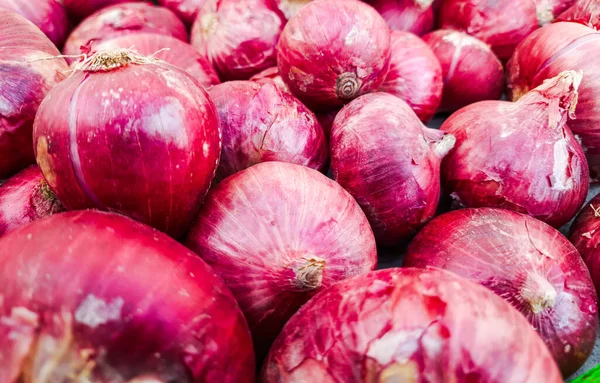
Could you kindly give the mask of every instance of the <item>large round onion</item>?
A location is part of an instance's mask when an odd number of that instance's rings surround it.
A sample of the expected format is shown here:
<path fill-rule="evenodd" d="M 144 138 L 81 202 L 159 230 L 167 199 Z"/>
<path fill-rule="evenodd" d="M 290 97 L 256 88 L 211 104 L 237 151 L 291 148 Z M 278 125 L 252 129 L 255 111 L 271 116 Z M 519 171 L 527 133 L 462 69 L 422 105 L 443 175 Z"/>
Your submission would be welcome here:
<path fill-rule="evenodd" d="M 322 129 L 314 113 L 301 103 L 292 95 L 273 84 L 262 84 L 250 81 L 231 81 L 216 86 L 209 91 L 219 115 L 222 133 L 223 148 L 216 178 L 221 180 L 239 171 L 261 162 L 276 161 L 295 163 L 319 170 L 323 169 L 328 159 L 328 145 Z"/>
<path fill-rule="evenodd" d="M 600 208 L 600 193 L 590 201 L 588 205 L 584 207 L 575 220 L 571 227 L 569 237 L 571 241 L 575 246 L 581 255 L 590 272 L 593 281 L 597 291 L 600 295 L 600 252 L 599 248 L 600 240 Z"/>
<path fill-rule="evenodd" d="M 182 20 L 188 25 L 192 25 L 196 18 L 197 13 L 207 0 L 158 0 L 157 3 L 172 10 Z"/>
<path fill-rule="evenodd" d="M 97 52 L 72 75 L 52 90 L 42 103 L 36 117 L 34 131 L 37 160 L 49 185 L 61 202 L 69 209 L 79 209 L 91 207 L 119 212 L 155 227 L 175 237 L 182 235 L 196 213 L 216 171 L 221 144 L 217 113 L 208 95 L 190 75 L 170 65 L 143 57 L 126 50 Z"/>
<path fill-rule="evenodd" d="M 540 334 L 556 360 L 564 376 L 568 377 L 580 367 L 591 353 L 595 342 L 598 315 L 596 294 L 589 273 L 575 247 L 557 230 L 531 217 L 501 209 L 482 208 L 457 210 L 437 217 L 422 229 L 412 242 L 404 261 L 406 267 L 432 267 L 445 269 L 486 286 L 518 309 L 529 321 Z"/>
<path fill-rule="evenodd" d="M 319 382 L 323 383 L 346 382 L 424 382 L 555 383 L 562 382 L 558 369 L 550 354 L 540 338 L 523 317 L 507 303 L 484 288 L 447 272 L 436 270 L 420 270 L 411 268 L 382 270 L 341 282 L 320 294 L 305 305 L 288 322 L 274 344 L 263 369 L 262 383 Z"/>
<path fill-rule="evenodd" d="M 577 103 L 577 90 L 581 80 L 581 72 L 566 71 L 529 92 L 518 101 L 513 103 L 504 101 L 483 101 L 466 107 L 453 114 L 444 122 L 441 129 L 456 136 L 457 144 L 443 162 L 442 175 L 444 189 L 461 205 L 469 207 L 500 207 L 529 214 L 556 227 L 564 225 L 579 211 L 587 195 L 589 179 L 585 155 L 579 144 L 567 126 L 567 118 L 571 117 Z"/>
<path fill-rule="evenodd" d="M 0 9 L 0 179 L 7 178 L 35 161 L 31 136 L 32 126 L 37 109 L 45 95 L 59 82 L 64 78 L 68 71 L 68 67 L 62 58 L 56 58 L 60 53 L 48 38 L 33 24 L 18 14 Z"/>
<path fill-rule="evenodd" d="M 90 211 L 57 214 L 26 226 L 0 239 L 0 342 L 1 356 L 0 379 L 3 383 L 32 382 L 162 383 L 223 382 L 254 382 L 254 359 L 249 331 L 238 305 L 224 284 L 201 259 L 167 236 L 120 215 Z"/>
<path fill-rule="evenodd" d="M 146 0 L 62 0 L 65 7 L 71 15 L 75 18 L 79 20 L 83 19 L 88 16 L 101 9 L 112 5 L 131 2 L 140 2 Z"/>
<path fill-rule="evenodd" d="M 249 323 L 259 357 L 264 354 L 285 323 L 294 312 L 317 292 L 327 288 L 336 282 L 358 274 L 364 274 L 375 268 L 377 261 L 376 245 L 368 221 L 352 197 L 337 184 L 317 171 L 298 165 L 279 162 L 266 162 L 246 169 L 228 178 L 212 189 L 185 243 L 203 257 L 226 282 L 236 297 Z"/>
<path fill-rule="evenodd" d="M 350 103 L 337 114 L 332 128 L 330 148 L 333 176 L 360 204 L 368 218 L 379 244 L 393 245 L 411 235 L 433 216 L 436 210 L 440 194 L 440 164 L 443 158 L 454 145 L 454 137 L 443 132 L 425 127 L 407 104 L 397 97 L 384 93 L 375 93 L 362 96 Z"/>
<path fill-rule="evenodd" d="M 575 4 L 557 18 L 557 21 L 575 21 L 596 29 L 600 29 L 600 2 L 597 0 L 578 0 Z"/>
<path fill-rule="evenodd" d="M 408 31 L 418 35 L 422 35 L 432 30 L 434 26 L 434 15 L 433 4 L 434 0 L 370 0 L 369 2 L 384 18 L 391 29 L 396 30 Z"/>
<path fill-rule="evenodd" d="M 57 46 L 62 46 L 68 32 L 69 24 L 66 12 L 62 3 L 58 0 L 0 0 L 0 9 L 4 9 L 18 13 L 39 27 L 46 36 Z"/>
<path fill-rule="evenodd" d="M 334 109 L 365 93 L 376 90 L 384 80 L 389 67 L 390 53 L 390 33 L 385 21 L 372 7 L 355 0 L 321 0 L 311 2 L 302 8 L 285 26 L 277 47 L 277 62 L 282 77 L 294 95 L 311 108 L 321 110 Z"/>

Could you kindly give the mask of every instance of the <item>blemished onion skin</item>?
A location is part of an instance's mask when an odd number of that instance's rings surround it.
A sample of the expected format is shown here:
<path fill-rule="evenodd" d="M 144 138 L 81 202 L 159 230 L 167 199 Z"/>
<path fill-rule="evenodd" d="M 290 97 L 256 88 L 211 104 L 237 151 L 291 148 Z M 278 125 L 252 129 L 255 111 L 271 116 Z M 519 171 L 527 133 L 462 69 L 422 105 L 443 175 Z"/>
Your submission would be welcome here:
<path fill-rule="evenodd" d="M 503 66 L 501 62 L 492 51 L 489 46 L 478 39 L 463 32 L 450 30 L 438 30 L 423 36 L 423 40 L 427 43 L 437 58 L 442 68 L 443 84 L 443 90 L 439 110 L 447 112 L 453 112 L 467 105 L 484 100 L 496 100 L 500 98 L 504 90 L 505 83 Z"/>
<path fill-rule="evenodd" d="M 64 55 L 78 55 L 82 53 L 81 48 L 91 45 L 92 49 L 101 42 L 114 37 L 136 33 L 150 33 L 166 35 L 188 42 L 188 35 L 185 25 L 169 9 L 146 3 L 132 3 L 119 4 L 102 9 L 84 20 L 75 28 L 69 36 L 63 49 Z M 75 57 L 68 57 L 66 61 L 71 62 L 77 61 Z"/>
<path fill-rule="evenodd" d="M 422 122 L 427 122 L 432 118 L 441 102 L 443 86 L 442 69 L 438 59 L 428 45 L 415 35 L 409 32 L 397 31 L 391 31 L 391 52 L 390 69 L 384 81 L 378 90 L 392 94 L 404 100 L 415 112 Z"/>
<path fill-rule="evenodd" d="M 441 129 L 456 136 L 457 144 L 442 163 L 442 179 L 445 192 L 449 193 L 459 205 L 470 207 L 499 207 L 528 214 L 557 228 L 567 223 L 579 210 L 585 201 L 589 182 L 588 168 L 584 152 L 568 126 L 577 102 L 577 89 L 582 78 L 580 72 L 566 71 L 556 77 L 549 79 L 514 103 L 503 101 L 483 101 L 466 107 L 451 115 L 442 125 Z"/>
<path fill-rule="evenodd" d="M 321 171 L 327 163 L 329 152 L 326 138 L 315 114 L 289 93 L 273 84 L 262 84 L 251 81 L 230 81 L 211 88 L 209 93 L 219 115 L 222 137 L 222 148 L 220 161 L 215 180 L 221 180 L 239 171 L 261 162 L 276 161 L 295 163 Z"/>
<path fill-rule="evenodd" d="M 0 179 L 8 178 L 29 165 L 35 163 L 31 134 L 33 122 L 39 105 L 47 93 L 68 74 L 68 67 L 63 58 L 51 59 L 61 54 L 52 42 L 41 32 L 39 28 L 18 14 L 0 9 L 0 105 Z"/>
<path fill-rule="evenodd" d="M 118 4 L 124 3 L 141 2 L 146 0 L 62 0 L 63 3 L 69 14 L 73 16 L 76 20 L 81 20 L 89 16 L 95 12 L 103 8 Z"/>
<path fill-rule="evenodd" d="M 597 30 L 600 29 L 600 3 L 596 0 L 578 0 L 575 4 L 559 16 L 556 21 L 572 21 L 581 23 Z"/>
<path fill-rule="evenodd" d="M 431 31 L 434 27 L 434 19 L 433 0 L 370 0 L 369 2 L 382 16 L 392 30 L 398 30 L 411 32 L 418 35 L 422 35 Z"/>
<path fill-rule="evenodd" d="M 284 17 L 276 6 L 273 0 L 208 0 L 199 11 L 191 32 L 191 44 L 212 63 L 223 80 L 246 80 L 255 74 L 265 69 L 276 65 L 276 45 L 285 21 Z"/>
<path fill-rule="evenodd" d="M 509 302 L 522 313 L 539 333 L 549 348 L 565 377 L 569 376 L 580 367 L 591 353 L 596 339 L 598 314 L 596 293 L 589 272 L 575 247 L 557 230 L 532 217 L 502 209 L 481 208 L 457 210 L 435 218 L 420 231 L 411 243 L 403 262 L 405 267 L 436 268 L 445 269 L 485 286 Z"/>
<path fill-rule="evenodd" d="M 600 292 L 600 251 L 598 248 L 600 236 L 598 230 L 600 226 L 600 194 L 594 197 L 581 211 L 573 223 L 570 230 L 569 238 L 579 252 L 589 270 L 597 292 Z"/>
<path fill-rule="evenodd" d="M 439 270 L 423 270 L 412 268 L 392 268 L 349 279 L 339 283 L 319 294 L 300 309 L 288 322 L 274 344 L 262 371 L 262 383 L 311 382 L 331 383 L 338 382 L 474 382 L 499 383 L 562 383 L 559 370 L 543 342 L 523 316 L 507 303 L 486 289 L 451 273 Z"/>
<path fill-rule="evenodd" d="M 270 83 L 277 86 L 282 90 L 289 92 L 289 89 L 283 80 L 281 76 L 277 67 L 271 67 L 264 70 L 251 77 L 249 81 L 254 81 L 260 83 Z"/>
<path fill-rule="evenodd" d="M 314 111 L 327 111 L 338 108 L 360 95 L 376 90 L 384 80 L 389 69 L 390 53 L 390 31 L 383 18 L 370 6 L 359 1 L 337 0 L 320 0 L 311 2 L 302 8 L 286 25 L 277 44 L 277 62 L 282 77 L 293 94 Z M 328 25 L 325 30 L 322 25 Z"/>
<path fill-rule="evenodd" d="M 184 244 L 202 256 L 227 283 L 245 314 L 253 336 L 258 358 L 265 355 L 273 341 L 285 323 L 301 305 L 308 301 L 314 294 L 341 280 L 373 270 L 377 263 L 376 245 L 368 221 L 354 199 L 336 183 L 317 171 L 299 165 L 280 162 L 265 162 L 237 173 L 212 188 L 201 211 Z"/>
<path fill-rule="evenodd" d="M 183 21 L 188 25 L 192 25 L 196 18 L 197 14 L 199 10 L 204 4 L 207 0 L 158 0 L 158 4 L 159 4 L 170 9 Z"/>
<path fill-rule="evenodd" d="M 78 70 L 49 93 L 40 106 L 34 125 L 34 142 L 37 160 L 52 191 L 69 210 L 93 208 L 118 212 L 155 227 L 176 238 L 182 235 L 190 225 L 213 178 L 217 167 L 221 148 L 220 132 L 217 112 L 207 93 L 191 75 L 165 63 L 133 54 L 128 50 L 98 52 L 92 56 L 89 65 Z M 115 69 L 107 69 L 106 62 L 116 65 Z"/>
<path fill-rule="evenodd" d="M 230 292 L 209 266 L 196 255 L 166 235 L 120 215 L 95 211 L 81 211 L 57 214 L 25 226 L 0 239 L 0 292 L 3 298 L 0 310 L 0 343 L 1 349 L 0 380 L 4 383 L 50 381 L 54 382 L 81 381 L 131 383 L 253 382 L 255 366 L 250 334 L 242 313 Z"/>
<path fill-rule="evenodd" d="M 335 180 L 355 198 L 367 215 L 379 245 L 395 245 L 415 232 L 435 214 L 440 195 L 440 165 L 443 158 L 454 145 L 454 137 L 443 132 L 425 127 L 407 104 L 395 96 L 385 93 L 374 93 L 359 97 L 341 110 L 335 118 L 331 133 L 330 146 L 332 172 Z"/>
<path fill-rule="evenodd" d="M 61 47 L 65 40 L 69 29 L 69 23 L 65 8 L 59 0 L 0 0 L 0 9 L 5 9 L 19 14 L 38 26 L 42 31 L 56 46 Z"/>

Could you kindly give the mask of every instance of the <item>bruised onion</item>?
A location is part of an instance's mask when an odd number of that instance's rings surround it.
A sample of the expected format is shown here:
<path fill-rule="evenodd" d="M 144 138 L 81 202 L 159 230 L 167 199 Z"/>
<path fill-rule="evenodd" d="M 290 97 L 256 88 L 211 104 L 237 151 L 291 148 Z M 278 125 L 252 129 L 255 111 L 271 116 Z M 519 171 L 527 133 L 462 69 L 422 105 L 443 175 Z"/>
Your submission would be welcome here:
<path fill-rule="evenodd" d="M 295 163 L 319 170 L 323 168 L 328 158 L 328 147 L 324 133 L 315 115 L 292 95 L 273 84 L 261 84 L 250 81 L 231 81 L 213 87 L 209 92 L 218 113 L 222 134 L 222 149 L 220 162 L 215 178 L 221 180 L 239 171 L 261 162 L 276 161 Z"/>
<path fill-rule="evenodd" d="M 565 377 L 575 372 L 585 361 L 592 351 L 596 338 L 598 314 L 596 294 L 589 273 L 575 247 L 557 230 L 531 217 L 502 209 L 481 208 L 457 210 L 437 217 L 422 229 L 410 244 L 404 263 L 406 267 L 431 267 L 445 269 L 486 286 L 518 309 L 529 321 L 539 333 L 549 348 Z"/>
<path fill-rule="evenodd" d="M 57 46 L 62 46 L 68 32 L 69 24 L 66 12 L 62 3 L 58 0 L 0 0 L 0 9 L 4 9 L 18 13 L 39 27 L 44 34 Z"/>
<path fill-rule="evenodd" d="M 589 270 L 597 292 L 600 293 L 600 253 L 598 249 L 600 234 L 600 194 L 598 194 L 581 210 L 571 227 L 570 231 L 569 238 L 581 255 Z"/>
<path fill-rule="evenodd" d="M 556 227 L 566 224 L 580 209 L 587 195 L 589 179 L 585 154 L 567 125 L 568 118 L 572 117 L 577 103 L 577 92 L 582 76 L 580 72 L 565 71 L 524 95 L 519 101 L 513 103 L 504 101 L 484 101 L 470 105 L 453 114 L 442 125 L 441 129 L 456 136 L 457 144 L 443 162 L 442 175 L 444 189 L 461 205 L 469 207 L 499 207 L 528 214 Z"/>
<path fill-rule="evenodd" d="M 418 35 L 422 35 L 432 30 L 434 26 L 434 15 L 433 4 L 434 0 L 370 0 L 369 2 L 382 16 L 392 30 L 398 30 L 411 32 Z"/>
<path fill-rule="evenodd" d="M 83 19 L 88 16 L 99 10 L 116 4 L 137 2 L 146 1 L 144 0 L 62 0 L 62 2 L 70 14 L 75 18 L 79 20 Z"/>
<path fill-rule="evenodd" d="M 600 2 L 597 0 L 578 0 L 575 4 L 563 13 L 557 18 L 557 21 L 571 21 L 578 22 L 596 29 L 600 29 Z"/>
<path fill-rule="evenodd" d="M 478 39 L 462 32 L 449 30 L 438 30 L 424 36 L 423 40 L 429 45 L 441 65 L 443 80 L 443 88 L 440 111 L 452 112 L 472 103 L 485 100 L 496 100 L 500 98 L 504 90 L 504 72 L 503 65 L 491 50 L 489 46 Z"/>
<path fill-rule="evenodd" d="M 197 256 L 169 237 L 120 215 L 90 211 L 57 214 L 25 226 L 0 239 L 0 293 L 2 300 L 0 311 L 0 379 L 3 383 L 28 382 L 92 382 L 131 383 L 254 382 L 254 358 L 249 331 L 239 307 L 221 279 Z"/>
<path fill-rule="evenodd" d="M 394 245 L 414 233 L 435 214 L 440 194 L 440 163 L 455 143 L 454 137 L 443 132 L 425 127 L 407 104 L 395 96 L 385 93 L 375 93 L 359 97 L 341 110 L 335 118 L 330 138 L 331 165 L 334 178 L 354 197 L 363 209 L 373 229 L 378 243 L 384 245 Z"/>
<path fill-rule="evenodd" d="M 206 1 L 207 0 L 158 0 L 158 4 L 159 4 L 170 9 L 183 21 L 188 25 L 192 25 L 196 18 L 196 16 L 199 10 Z"/>
<path fill-rule="evenodd" d="M 385 21 L 373 8 L 356 0 L 321 0 L 311 2 L 302 8 L 286 25 L 281 35 L 277 48 L 277 62 L 282 77 L 294 95 L 314 110 L 330 110 L 340 106 L 361 95 L 377 89 L 384 80 L 389 68 L 390 52 L 390 33 Z"/>
<path fill-rule="evenodd" d="M 37 160 L 51 189 L 68 209 L 96 208 L 119 212 L 155 227 L 175 237 L 182 235 L 195 215 L 216 171 L 221 144 L 217 113 L 206 91 L 188 74 L 168 64 L 141 56 L 127 50 L 99 51 L 79 66 L 76 71 L 51 91 L 41 104 L 35 120 L 34 133 Z"/>
<path fill-rule="evenodd" d="M 265 162 L 241 171 L 218 184 L 210 191 L 205 203 L 185 243 L 211 265 L 230 287 L 245 314 L 254 338 L 258 356 L 264 355 L 284 324 L 295 311 L 316 293 L 343 279 L 373 270 L 377 262 L 376 246 L 368 221 L 354 199 L 336 183 L 317 171 L 298 165 L 280 162 Z"/>
<path fill-rule="evenodd" d="M 319 382 L 417 382 L 560 383 L 562 379 L 554 361 L 541 339 L 522 316 L 514 308 L 486 289 L 445 271 L 394 268 L 375 272 L 338 283 L 309 301 L 288 322 L 274 344 L 262 371 L 262 383 Z"/>
<path fill-rule="evenodd" d="M 281 89 L 290 92 L 287 86 L 281 77 L 281 76 L 277 67 L 270 67 L 258 73 L 250 78 L 250 80 L 260 83 L 269 83 L 275 85 Z"/>

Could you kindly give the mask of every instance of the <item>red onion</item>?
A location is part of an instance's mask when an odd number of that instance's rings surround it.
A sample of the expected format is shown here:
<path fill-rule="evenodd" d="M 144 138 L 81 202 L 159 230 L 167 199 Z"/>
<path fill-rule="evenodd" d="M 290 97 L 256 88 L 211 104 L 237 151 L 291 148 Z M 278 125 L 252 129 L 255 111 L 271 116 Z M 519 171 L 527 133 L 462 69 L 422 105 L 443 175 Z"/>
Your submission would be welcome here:
<path fill-rule="evenodd" d="M 68 32 L 69 24 L 66 12 L 62 3 L 57 0 L 39 0 L 35 1 L 29 0 L 0 0 L 0 9 L 4 9 L 18 13 L 39 27 L 46 36 L 57 46 L 62 46 Z"/>
<path fill-rule="evenodd" d="M 598 231 L 600 224 L 600 194 L 597 194 L 590 202 L 579 214 L 571 227 L 569 238 L 581 255 L 589 270 L 597 292 L 600 293 L 600 258 L 597 251 L 600 237 Z"/>
<path fill-rule="evenodd" d="M 457 210 L 437 217 L 422 229 L 412 242 L 404 261 L 406 267 L 432 267 L 448 270 L 485 286 L 506 300 L 519 310 L 539 333 L 549 348 L 565 377 L 575 372 L 585 361 L 592 351 L 595 342 L 597 329 L 597 298 L 589 273 L 577 251 L 560 232 L 542 222 L 528 216 L 501 209 L 482 208 Z"/>
<path fill-rule="evenodd" d="M 422 35 L 434 29 L 434 19 L 433 0 L 371 0 L 369 2 L 382 16 L 392 30 L 398 30 L 411 32 L 418 35 Z"/>
<path fill-rule="evenodd" d="M 126 50 L 97 52 L 71 76 L 52 90 L 42 103 L 36 117 L 34 131 L 37 160 L 49 185 L 61 202 L 69 209 L 96 208 L 119 212 L 155 227 L 175 237 L 182 235 L 196 213 L 216 171 L 221 145 L 217 113 L 208 95 L 190 75 L 170 65 L 134 54 Z"/>
<path fill-rule="evenodd" d="M 263 369 L 262 383 L 315 382 L 415 382 L 560 383 L 562 379 L 554 361 L 540 338 L 523 317 L 507 303 L 484 288 L 443 270 L 393 269 L 378 271 L 341 282 L 320 294 L 306 304 L 291 318 L 275 342 Z"/>
<path fill-rule="evenodd" d="M 0 119 L 0 179 L 7 178 L 35 161 L 32 144 L 31 133 L 34 118 L 39 105 L 46 94 L 59 82 L 63 79 L 69 68 L 63 59 L 59 58 L 51 59 L 61 54 L 48 38 L 35 25 L 16 13 L 0 10 Z"/>
<path fill-rule="evenodd" d="M 328 145 L 322 129 L 315 115 L 292 95 L 273 84 L 248 81 L 231 81 L 216 86 L 210 90 L 210 95 L 216 107 L 221 125 L 223 146 L 220 163 L 216 176 L 216 180 L 221 180 L 239 171 L 261 162 L 278 161 L 294 163 L 319 170 L 323 169 L 328 157 Z"/>
<path fill-rule="evenodd" d="M 425 127 L 407 104 L 397 97 L 384 93 L 363 95 L 349 104 L 338 113 L 333 124 L 330 147 L 333 176 L 360 204 L 368 218 L 379 245 L 393 245 L 411 235 L 435 214 L 440 194 L 440 164 L 443 158 L 454 145 L 454 137 L 443 132 Z"/>
<path fill-rule="evenodd" d="M 438 30 L 427 35 L 422 38 L 433 51 L 441 65 L 443 80 L 443 90 L 440 110 L 450 112 L 455 111 L 467 105 L 484 100 L 496 100 L 500 98 L 504 90 L 504 72 L 503 65 L 491 50 L 489 46 L 478 39 L 462 32 L 449 30 Z"/>
<path fill-rule="evenodd" d="M 429 121 L 435 113 L 441 101 L 443 84 L 442 77 L 442 69 L 438 60 L 430 48 L 421 39 L 409 32 L 393 31 L 391 37 L 391 52 L 390 69 L 383 83 L 378 90 L 392 94 L 406 101 L 424 123 Z"/>
<path fill-rule="evenodd" d="M 77 55 L 81 53 L 81 48 L 99 43 L 105 40 L 119 36 L 143 32 L 172 36 L 183 41 L 187 41 L 188 37 L 185 26 L 172 12 L 165 8 L 146 3 L 127 3 L 112 6 L 95 13 L 77 26 L 69 36 L 63 50 L 64 55 Z M 68 58 L 69 62 L 76 61 L 72 58 Z"/>
<path fill-rule="evenodd" d="M 470 105 L 453 114 L 444 123 L 440 129 L 456 136 L 457 144 L 443 162 L 442 173 L 444 188 L 461 205 L 469 207 L 500 207 L 528 214 L 556 227 L 564 225 L 579 211 L 587 195 L 589 179 L 585 155 L 579 144 L 567 126 L 567 118 L 571 117 L 577 103 L 577 91 L 581 78 L 581 72 L 567 71 L 546 81 L 514 103 L 503 101 L 485 101 Z"/>
<path fill-rule="evenodd" d="M 167 236 L 120 215 L 90 211 L 57 214 L 25 226 L 0 239 L 0 293 L 3 299 L 0 308 L 0 341 L 2 364 L 0 379 L 3 383 L 28 382 L 146 382 L 150 383 L 235 382 L 254 382 L 254 358 L 249 331 L 238 305 L 224 284 L 201 259 Z"/>
<path fill-rule="evenodd" d="M 133 2 L 140 2 L 146 0 L 62 0 L 63 3 L 68 12 L 75 18 L 79 20 L 83 19 L 88 16 L 101 9 L 117 4 Z"/>
<path fill-rule="evenodd" d="M 282 15 L 272 0 L 246 0 L 242 2 L 235 0 L 208 0 L 200 10 L 191 32 L 191 43 L 202 54 L 210 60 L 221 76 L 222 80 L 244 80 L 259 72 L 276 64 L 276 58 L 275 47 L 285 21 Z"/>
<path fill-rule="evenodd" d="M 247 318 L 259 356 L 264 354 L 285 323 L 294 312 L 317 292 L 327 288 L 336 282 L 352 276 L 366 273 L 376 268 L 377 256 L 374 238 L 366 218 L 352 197 L 336 183 L 315 170 L 293 164 L 278 162 L 265 162 L 237 173 L 215 186 L 211 191 L 186 241 L 187 246 L 202 256 L 226 282 L 232 290 Z"/>
<path fill-rule="evenodd" d="M 575 21 L 596 29 L 600 29 L 600 2 L 597 0 L 578 0 L 575 4 L 557 18 L 557 21 Z"/>
<path fill-rule="evenodd" d="M 286 24 L 277 47 L 278 66 L 282 77 L 294 95 L 314 110 L 332 110 L 363 94 L 376 90 L 383 81 L 388 71 L 390 56 L 390 32 L 385 22 L 373 8 L 359 1 L 337 0 L 322 0 L 308 3 Z"/>
<path fill-rule="evenodd" d="M 283 80 L 280 75 L 277 67 L 270 67 L 251 77 L 250 80 L 260 83 L 269 83 L 274 85 L 278 87 L 282 90 L 289 91 L 288 87 Z"/>
<path fill-rule="evenodd" d="M 206 0 L 158 0 L 157 3 L 172 10 L 182 20 L 188 25 L 192 25 L 196 18 L 196 16 L 201 7 L 205 4 Z"/>

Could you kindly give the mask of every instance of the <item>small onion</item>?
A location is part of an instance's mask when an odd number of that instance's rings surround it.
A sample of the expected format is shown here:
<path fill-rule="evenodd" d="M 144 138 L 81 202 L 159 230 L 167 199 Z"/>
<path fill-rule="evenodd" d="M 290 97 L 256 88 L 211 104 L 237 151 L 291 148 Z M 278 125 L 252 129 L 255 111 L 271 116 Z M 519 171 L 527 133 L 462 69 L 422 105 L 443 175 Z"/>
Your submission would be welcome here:
<path fill-rule="evenodd" d="M 192 25 L 196 18 L 197 14 L 201 7 L 205 4 L 206 0 L 158 0 L 158 4 L 159 4 L 170 9 L 183 21 L 188 25 Z"/>
<path fill-rule="evenodd" d="M 559 383 L 563 382 L 556 364 L 540 338 L 519 312 L 488 290 L 448 272 L 439 270 L 399 269 L 395 268 L 375 272 L 338 283 L 309 301 L 291 318 L 275 342 L 262 371 L 262 383 L 275 383 L 318 382 L 323 383 L 345 382 L 368 383 L 414 382 Z"/>
<path fill-rule="evenodd" d="M 422 35 L 432 30 L 434 26 L 434 15 L 433 4 L 434 0 L 370 0 L 369 3 L 380 13 L 392 30 L 398 30 L 411 32 L 418 35 Z"/>
<path fill-rule="evenodd" d="M 443 132 L 425 127 L 407 104 L 395 96 L 384 93 L 375 93 L 359 97 L 341 110 L 335 118 L 332 130 L 330 147 L 333 176 L 359 203 L 368 218 L 380 245 L 394 245 L 414 233 L 435 214 L 440 195 L 440 163 L 455 143 L 454 137 Z"/>
<path fill-rule="evenodd" d="M 597 0 L 578 0 L 575 4 L 563 13 L 557 18 L 557 21 L 572 21 L 581 23 L 585 25 L 596 29 L 600 29 L 600 2 Z"/>
<path fill-rule="evenodd" d="M 277 67 L 270 67 L 251 77 L 249 81 L 254 81 L 260 83 L 269 83 L 275 85 L 281 89 L 289 92 L 289 89 L 281 77 L 281 76 Z"/>
<path fill-rule="evenodd" d="M 316 293 L 343 279 L 371 271 L 376 267 L 377 255 L 375 241 L 367 219 L 352 197 L 336 183 L 315 170 L 294 164 L 279 162 L 265 162 L 237 173 L 218 184 L 210 192 L 185 244 L 202 256 L 226 282 L 233 292 L 246 316 L 252 332 L 258 357 L 263 356 L 287 320 Z"/>
<path fill-rule="evenodd" d="M 557 230 L 531 217 L 501 209 L 482 208 L 457 210 L 437 217 L 422 229 L 410 245 L 403 265 L 407 267 L 432 267 L 448 270 L 485 286 L 509 302 L 525 316 L 545 341 L 565 377 L 575 372 L 585 361 L 592 351 L 596 338 L 598 317 L 596 292 L 584 263 L 574 246 Z"/>
<path fill-rule="evenodd" d="M 277 47 L 277 62 L 282 77 L 294 95 L 314 110 L 330 110 L 340 106 L 363 94 L 376 90 L 384 80 L 389 68 L 390 52 L 390 32 L 385 22 L 373 8 L 356 0 L 321 0 L 311 2 L 301 9 L 285 26 Z"/>
<path fill-rule="evenodd" d="M 449 30 L 438 30 L 424 36 L 423 39 L 433 51 L 441 65 L 443 80 L 443 92 L 440 107 L 440 111 L 452 112 L 472 103 L 485 100 L 496 100 L 500 98 L 504 90 L 504 70 L 502 64 L 492 51 L 489 46 L 478 39 L 462 32 Z"/>
<path fill-rule="evenodd" d="M 18 13 L 39 27 L 44 34 L 57 46 L 62 46 L 68 33 L 69 23 L 65 8 L 59 0 L 0 0 L 0 9 L 4 9 Z"/>
<path fill-rule="evenodd" d="M 216 180 L 221 180 L 239 171 L 261 162 L 278 161 L 294 163 L 319 170 L 323 169 L 328 159 L 328 147 L 324 133 L 315 115 L 292 95 L 273 84 L 262 84 L 250 81 L 231 81 L 213 87 L 210 91 L 210 96 L 214 103 L 218 113 L 222 132 L 222 149 L 220 162 L 216 175 Z"/>
<path fill-rule="evenodd" d="M 444 123 L 440 129 L 456 136 L 457 144 L 443 162 L 442 175 L 444 189 L 461 205 L 469 207 L 498 207 L 526 213 L 556 227 L 564 225 L 578 212 L 586 198 L 589 180 L 587 164 L 583 150 L 567 126 L 567 117 L 572 117 L 577 103 L 577 89 L 582 78 L 580 72 L 568 71 L 546 81 L 514 103 L 503 101 L 483 101 L 466 107 L 453 114 Z"/>
<path fill-rule="evenodd" d="M 589 205 L 585 206 L 579 214 L 572 225 L 570 231 L 569 238 L 581 255 L 589 270 L 597 292 L 600 294 L 600 253 L 598 248 L 600 243 L 600 193 L 590 201 Z"/>
<path fill-rule="evenodd" d="M 62 0 L 63 3 L 68 12 L 76 19 L 81 20 L 99 10 L 116 4 L 146 1 L 144 0 Z"/>

